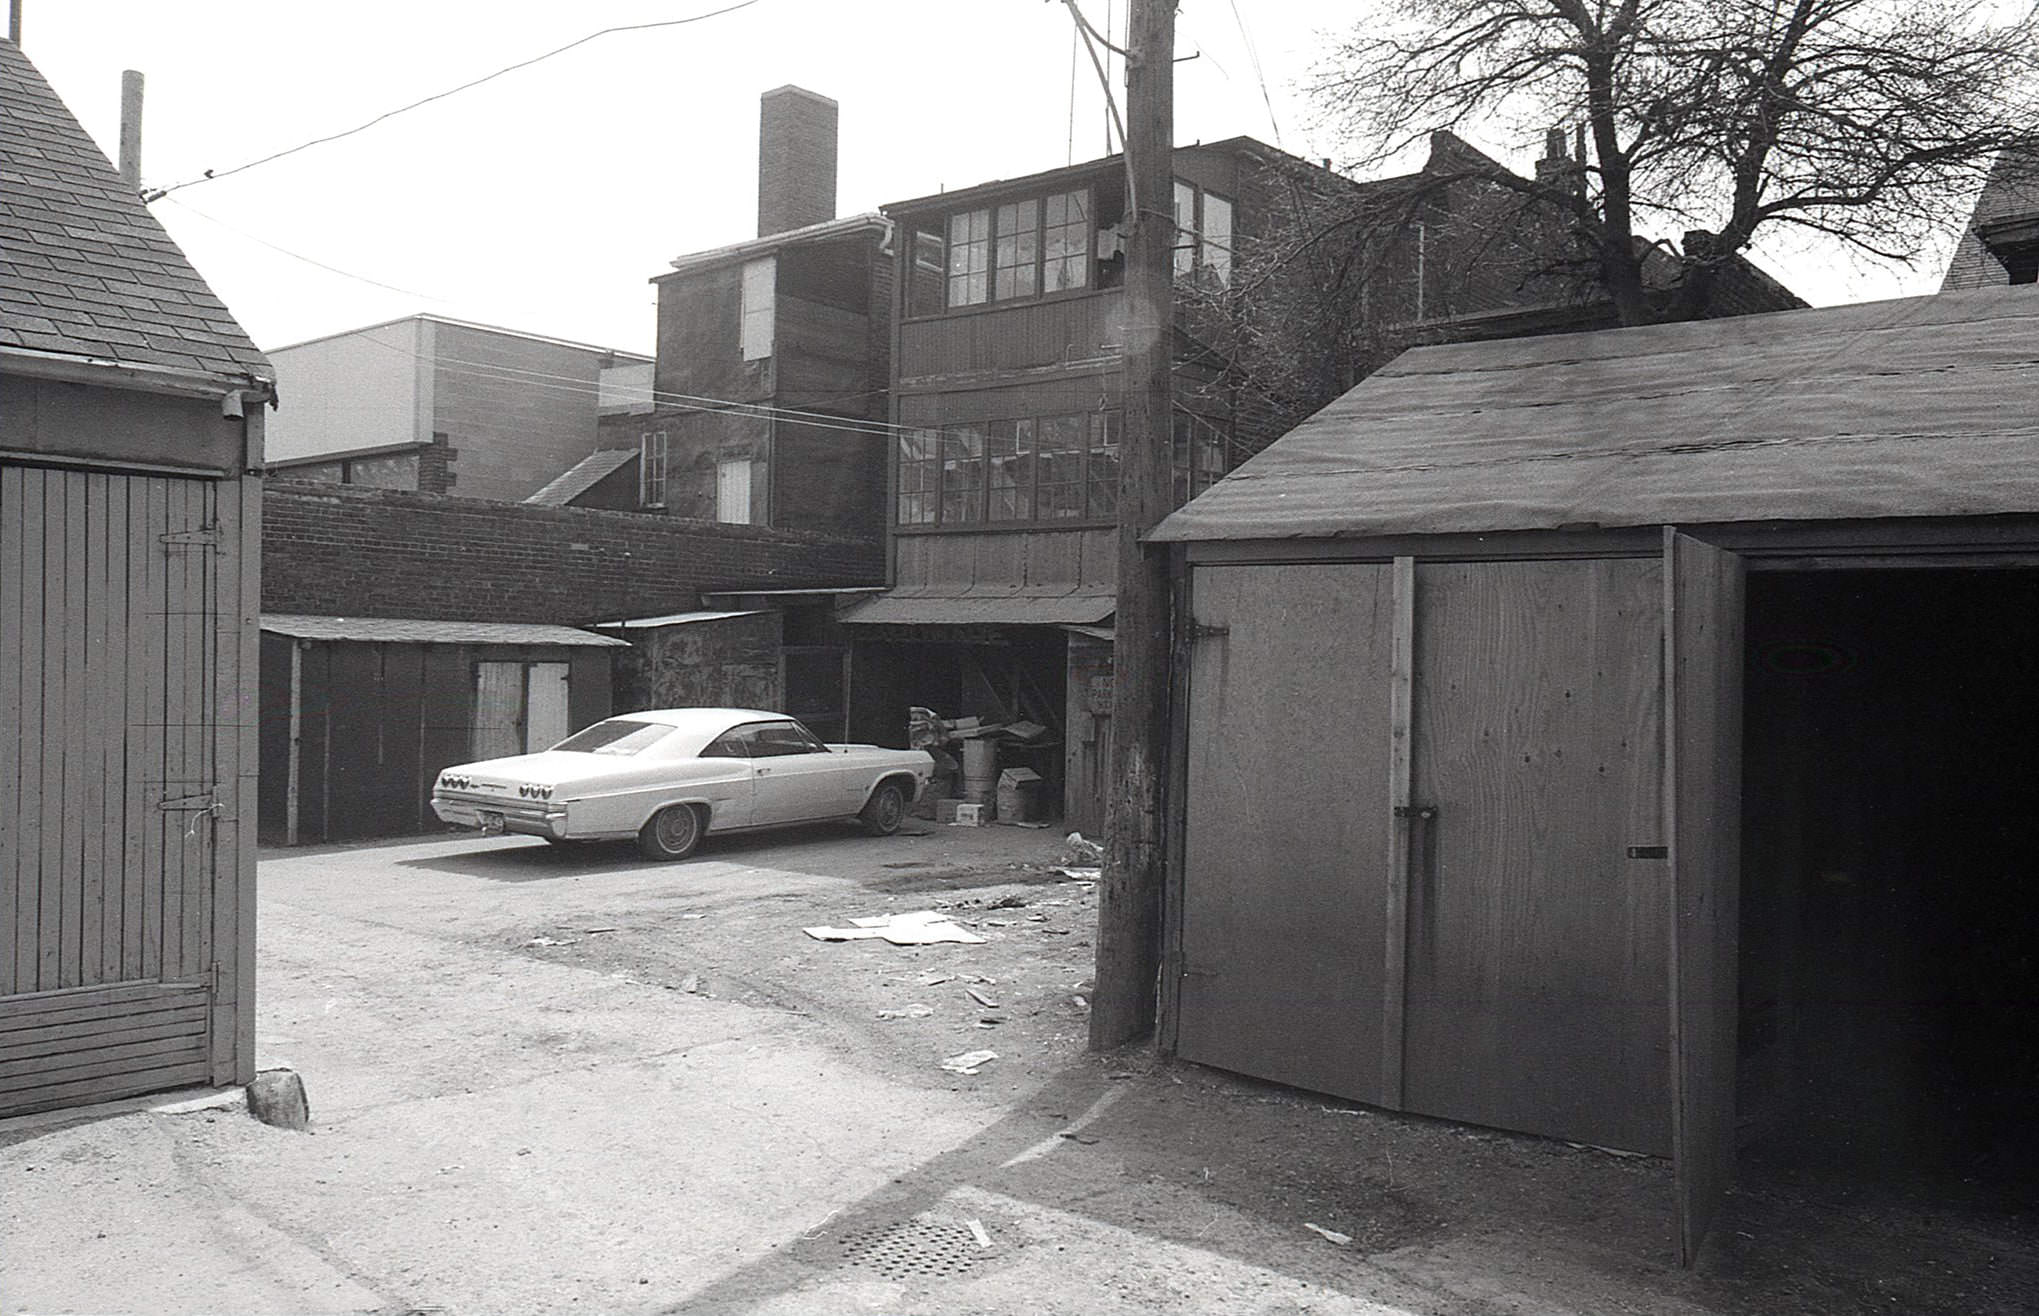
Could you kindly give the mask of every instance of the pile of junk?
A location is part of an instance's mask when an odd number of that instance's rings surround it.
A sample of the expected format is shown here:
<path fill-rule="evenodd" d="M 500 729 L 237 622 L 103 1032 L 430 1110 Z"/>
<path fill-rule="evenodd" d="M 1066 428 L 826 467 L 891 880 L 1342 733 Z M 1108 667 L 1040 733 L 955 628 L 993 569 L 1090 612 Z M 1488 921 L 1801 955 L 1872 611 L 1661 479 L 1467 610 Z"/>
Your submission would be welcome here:
<path fill-rule="evenodd" d="M 928 751 L 935 763 L 932 784 L 916 807 L 916 813 L 939 822 L 965 824 L 998 822 L 1045 825 L 1049 784 L 1040 772 L 1020 761 L 1052 748 L 1047 727 L 1024 720 L 996 721 L 973 716 L 945 720 L 929 708 L 913 707 L 909 711 L 909 746 Z"/>

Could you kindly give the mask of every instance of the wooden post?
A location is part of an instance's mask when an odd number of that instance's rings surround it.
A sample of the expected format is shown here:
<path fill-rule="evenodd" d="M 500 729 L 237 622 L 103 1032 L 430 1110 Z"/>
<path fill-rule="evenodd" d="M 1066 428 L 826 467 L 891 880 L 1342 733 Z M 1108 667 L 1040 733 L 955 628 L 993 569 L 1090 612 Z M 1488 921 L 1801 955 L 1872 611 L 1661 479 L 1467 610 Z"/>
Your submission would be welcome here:
<path fill-rule="evenodd" d="M 1109 1049 L 1145 1036 L 1155 1026 L 1163 881 L 1163 805 L 1168 716 L 1169 588 L 1166 553 L 1141 541 L 1170 509 L 1173 200 L 1172 87 L 1175 0 L 1131 0 L 1127 70 L 1127 157 L 1131 235 L 1128 253 L 1124 347 L 1124 422 L 1119 507 L 1113 713 L 1114 739 L 1089 1041 L 1092 1049 Z"/>
<path fill-rule="evenodd" d="M 122 73 L 122 103 L 119 146 L 119 171 L 124 184 L 138 195 L 140 189 L 143 100 L 144 96 L 144 76 L 140 71 L 129 69 Z"/>

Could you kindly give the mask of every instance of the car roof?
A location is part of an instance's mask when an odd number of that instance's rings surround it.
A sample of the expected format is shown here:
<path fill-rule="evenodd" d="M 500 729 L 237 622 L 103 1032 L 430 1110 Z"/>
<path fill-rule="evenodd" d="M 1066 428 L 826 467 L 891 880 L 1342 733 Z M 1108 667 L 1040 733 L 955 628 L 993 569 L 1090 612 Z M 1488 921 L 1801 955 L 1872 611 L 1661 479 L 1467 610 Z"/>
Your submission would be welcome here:
<path fill-rule="evenodd" d="M 711 737 L 736 726 L 751 722 L 796 720 L 786 714 L 762 710 L 733 708 L 673 708 L 614 714 L 612 719 L 659 723 L 676 727 L 686 732 Z"/>

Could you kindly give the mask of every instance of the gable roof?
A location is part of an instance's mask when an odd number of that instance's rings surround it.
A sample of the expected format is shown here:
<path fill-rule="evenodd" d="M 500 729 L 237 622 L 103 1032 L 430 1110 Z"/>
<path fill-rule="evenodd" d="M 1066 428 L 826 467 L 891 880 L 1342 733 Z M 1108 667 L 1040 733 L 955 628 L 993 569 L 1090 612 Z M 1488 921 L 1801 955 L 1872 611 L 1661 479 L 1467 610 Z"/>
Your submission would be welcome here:
<path fill-rule="evenodd" d="M 222 375 L 274 378 L 265 358 L 17 45 L 0 39 L 0 347 L 111 363 Z"/>
<path fill-rule="evenodd" d="M 1409 350 L 1162 522 L 1153 539 L 1183 541 L 1518 531 L 1572 527 L 2039 513 L 2039 289 L 2007 288 L 1698 322 Z"/>

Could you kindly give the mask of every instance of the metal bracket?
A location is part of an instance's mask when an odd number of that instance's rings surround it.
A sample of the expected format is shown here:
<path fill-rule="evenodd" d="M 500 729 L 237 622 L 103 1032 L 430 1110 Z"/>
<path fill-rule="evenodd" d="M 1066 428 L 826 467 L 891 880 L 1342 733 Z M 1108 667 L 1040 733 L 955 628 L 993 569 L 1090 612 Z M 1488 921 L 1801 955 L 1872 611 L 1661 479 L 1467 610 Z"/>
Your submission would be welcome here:
<path fill-rule="evenodd" d="M 158 536 L 159 542 L 172 549 L 186 547 L 209 547 L 215 549 L 220 547 L 220 526 L 216 523 L 210 523 L 192 529 L 168 532 Z"/>
<path fill-rule="evenodd" d="M 1659 860 L 1668 859 L 1669 855 L 1669 847 L 1665 845 L 1636 845 L 1627 847 L 1626 853 L 1628 858 L 1633 859 Z"/>
<path fill-rule="evenodd" d="M 1425 821 L 1433 821 L 1438 815 L 1438 806 L 1421 806 L 1399 805 L 1393 808 L 1394 816 L 1398 818 L 1415 818 Z"/>
<path fill-rule="evenodd" d="M 1190 630 L 1190 637 L 1192 642 L 1202 639 L 1229 636 L 1229 627 L 1220 625 L 1215 626 L 1198 623 L 1192 623 Z"/>

